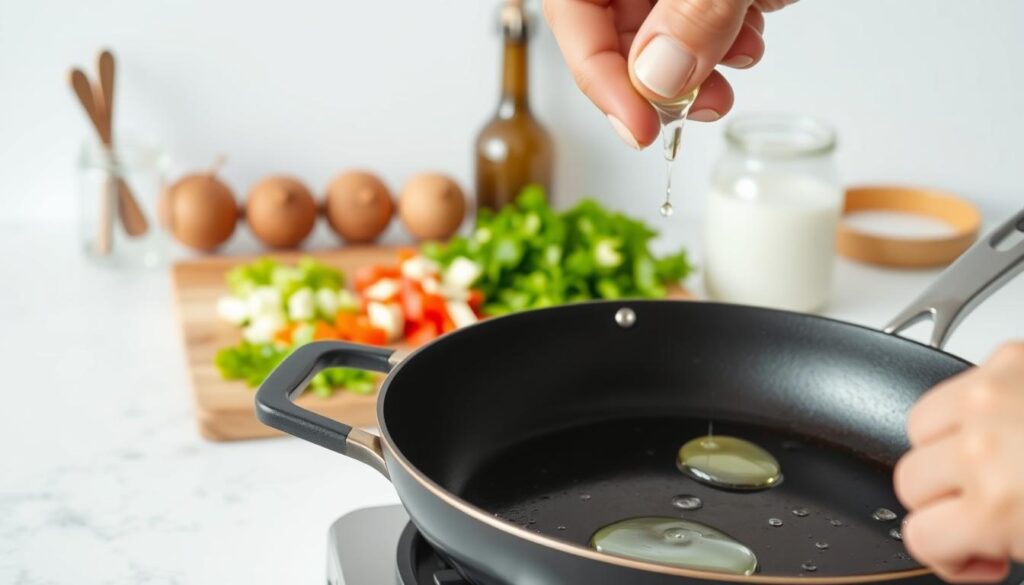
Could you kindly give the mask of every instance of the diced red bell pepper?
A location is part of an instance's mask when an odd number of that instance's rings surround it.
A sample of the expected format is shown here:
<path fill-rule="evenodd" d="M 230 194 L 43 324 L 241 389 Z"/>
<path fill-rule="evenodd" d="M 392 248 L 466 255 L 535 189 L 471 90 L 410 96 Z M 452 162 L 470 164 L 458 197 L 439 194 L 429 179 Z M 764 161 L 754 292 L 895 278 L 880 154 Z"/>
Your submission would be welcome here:
<path fill-rule="evenodd" d="M 354 287 L 356 291 L 361 292 L 378 281 L 384 278 L 399 278 L 401 275 L 399 266 L 370 265 L 362 267 L 356 271 L 354 278 Z"/>
<path fill-rule="evenodd" d="M 364 315 L 359 315 L 356 321 L 356 329 L 352 340 L 358 343 L 362 343 L 370 345 L 385 345 L 388 340 L 387 332 L 370 324 L 368 317 Z"/>
<path fill-rule="evenodd" d="M 450 321 L 447 311 L 445 299 L 439 295 L 425 293 L 422 298 L 423 302 L 424 321 L 429 321 L 435 324 L 439 331 L 444 331 L 445 320 Z"/>
<path fill-rule="evenodd" d="M 424 344 L 436 338 L 441 334 L 436 324 L 430 321 L 424 321 L 412 326 L 405 336 L 406 342 L 412 345 L 416 346 Z"/>
<path fill-rule="evenodd" d="M 419 283 L 406 279 L 402 279 L 400 298 L 403 311 L 407 323 L 411 322 L 416 323 L 422 322 L 425 318 L 425 312 L 424 293 Z"/>

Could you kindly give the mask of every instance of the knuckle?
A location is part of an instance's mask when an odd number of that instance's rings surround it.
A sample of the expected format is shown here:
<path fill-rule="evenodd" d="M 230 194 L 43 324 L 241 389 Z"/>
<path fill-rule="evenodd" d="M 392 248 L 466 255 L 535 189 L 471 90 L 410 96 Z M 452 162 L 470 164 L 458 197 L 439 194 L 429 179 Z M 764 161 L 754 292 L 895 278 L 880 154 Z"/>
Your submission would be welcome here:
<path fill-rule="evenodd" d="M 594 78 L 591 67 L 590 68 L 586 60 L 576 67 L 572 69 L 572 76 L 577 86 L 583 94 L 589 96 L 590 92 L 594 85 Z"/>
<path fill-rule="evenodd" d="M 961 463 L 968 464 L 975 464 L 989 460 L 996 447 L 997 439 L 995 432 L 987 428 L 972 428 L 974 429 L 965 430 L 959 445 L 961 458 Z"/>

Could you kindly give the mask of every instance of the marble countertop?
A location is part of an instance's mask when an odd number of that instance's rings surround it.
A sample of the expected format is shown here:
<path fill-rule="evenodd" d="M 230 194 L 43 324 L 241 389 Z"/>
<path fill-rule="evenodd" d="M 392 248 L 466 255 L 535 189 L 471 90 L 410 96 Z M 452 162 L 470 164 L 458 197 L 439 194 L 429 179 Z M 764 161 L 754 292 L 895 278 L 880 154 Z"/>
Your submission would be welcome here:
<path fill-rule="evenodd" d="M 0 298 L 0 361 L 6 406 L 0 409 L 0 582 L 23 585 L 114 583 L 118 584 L 315 583 L 324 581 L 326 530 L 334 519 L 356 508 L 398 502 L 389 483 L 369 467 L 292 438 L 214 444 L 201 439 L 196 430 L 167 271 L 117 272 L 87 264 L 76 248 L 72 225 L 0 224 L 0 273 L 4 286 Z M 839 261 L 830 316 L 879 327 L 935 278 L 936 271 L 889 271 Z M 973 361 L 981 360 L 1001 341 L 1024 334 L 1024 277 L 995 295 L 963 324 L 947 349 Z"/>

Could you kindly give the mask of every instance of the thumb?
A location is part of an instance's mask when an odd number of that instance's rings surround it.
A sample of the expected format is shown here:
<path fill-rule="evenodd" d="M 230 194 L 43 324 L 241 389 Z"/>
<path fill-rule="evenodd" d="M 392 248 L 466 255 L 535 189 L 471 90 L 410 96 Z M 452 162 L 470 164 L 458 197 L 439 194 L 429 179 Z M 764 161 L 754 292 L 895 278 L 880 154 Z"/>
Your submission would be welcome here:
<path fill-rule="evenodd" d="M 753 0 L 660 0 L 654 6 L 635 37 L 629 56 L 629 71 L 634 87 L 648 99 L 663 101 L 685 95 L 701 84 L 710 74 L 732 45 L 743 25 L 745 16 Z"/>

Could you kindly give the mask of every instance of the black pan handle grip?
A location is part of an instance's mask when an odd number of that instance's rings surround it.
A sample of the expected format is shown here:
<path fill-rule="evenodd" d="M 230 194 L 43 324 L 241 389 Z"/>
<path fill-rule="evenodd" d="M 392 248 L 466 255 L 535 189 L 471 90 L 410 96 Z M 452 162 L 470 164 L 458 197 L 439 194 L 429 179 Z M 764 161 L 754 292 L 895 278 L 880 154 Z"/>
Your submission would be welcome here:
<path fill-rule="evenodd" d="M 366 463 L 387 476 L 379 437 L 305 409 L 294 402 L 317 373 L 330 367 L 346 367 L 388 373 L 394 365 L 389 360 L 395 351 L 391 349 L 359 345 L 338 341 L 319 341 L 302 346 L 286 358 L 261 385 L 256 394 L 255 403 L 257 418 L 266 425 Z"/>
<path fill-rule="evenodd" d="M 884 328 L 884 332 L 895 334 L 920 321 L 930 318 L 934 323 L 929 345 L 942 349 L 955 328 L 970 312 L 990 295 L 1007 283 L 1024 270 L 1024 240 L 1007 244 L 1009 238 L 1020 237 L 1024 232 L 1024 209 L 1021 209 L 984 237 L 980 239 L 943 272 L 936 281 Z"/>

